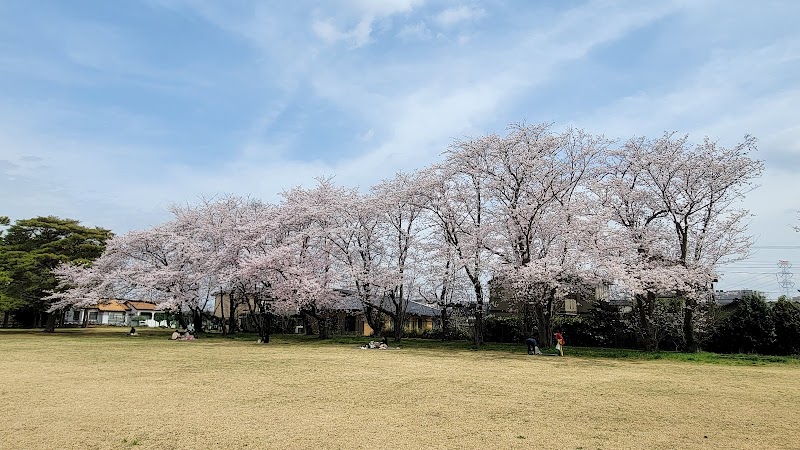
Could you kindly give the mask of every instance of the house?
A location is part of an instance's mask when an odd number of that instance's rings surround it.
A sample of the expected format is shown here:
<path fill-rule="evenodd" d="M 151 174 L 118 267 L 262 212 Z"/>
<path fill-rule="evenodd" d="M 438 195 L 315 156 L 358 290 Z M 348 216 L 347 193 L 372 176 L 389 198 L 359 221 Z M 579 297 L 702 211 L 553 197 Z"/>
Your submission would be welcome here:
<path fill-rule="evenodd" d="M 132 317 L 147 317 L 145 325 L 149 327 L 156 327 L 162 325 L 155 321 L 156 304 L 151 302 L 113 299 L 102 299 L 94 305 L 77 309 L 69 308 L 64 313 L 64 323 L 68 325 L 105 325 L 128 326 L 132 325 L 136 326 L 143 325 L 140 322 L 132 323 Z"/>
<path fill-rule="evenodd" d="M 439 327 L 440 312 L 438 308 L 417 301 L 409 300 L 406 309 L 406 316 L 403 324 L 403 328 L 406 333 L 418 335 L 427 332 L 431 332 Z M 364 317 L 363 306 L 360 301 L 356 299 L 358 308 L 355 312 L 356 330 L 361 336 L 371 336 L 374 332 Z M 392 321 L 387 317 L 383 328 L 387 330 L 392 330 L 394 326 Z M 382 305 L 389 309 L 388 305 Z"/>
<path fill-rule="evenodd" d="M 68 309 L 64 314 L 64 324 L 101 325 L 128 325 L 130 309 L 124 302 L 114 299 L 105 299 L 92 306 L 79 309 Z"/>
<path fill-rule="evenodd" d="M 125 301 L 125 303 L 130 309 L 130 317 L 144 317 L 144 320 L 139 319 L 139 325 L 143 325 L 142 322 L 149 327 L 155 327 L 159 326 L 158 322 L 155 320 L 156 308 L 156 304 L 154 303 L 143 301 Z"/>

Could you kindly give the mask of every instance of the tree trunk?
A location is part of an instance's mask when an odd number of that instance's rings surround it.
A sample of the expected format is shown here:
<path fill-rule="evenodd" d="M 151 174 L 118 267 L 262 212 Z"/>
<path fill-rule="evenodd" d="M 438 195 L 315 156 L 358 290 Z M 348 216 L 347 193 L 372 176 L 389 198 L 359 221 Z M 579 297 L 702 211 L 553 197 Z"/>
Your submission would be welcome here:
<path fill-rule="evenodd" d="M 260 343 L 265 344 L 269 343 L 270 339 L 270 334 L 267 326 L 262 326 L 260 327 L 259 328 L 259 337 Z"/>
<path fill-rule="evenodd" d="M 328 316 L 317 315 L 317 319 L 319 331 L 319 339 L 328 339 L 330 336 L 330 324 Z"/>
<path fill-rule="evenodd" d="M 697 345 L 694 334 L 694 325 L 693 321 L 694 311 L 696 304 L 695 300 L 691 299 L 686 299 L 685 302 L 683 327 L 685 342 L 683 351 L 692 353 L 698 351 Z"/>
<path fill-rule="evenodd" d="M 531 303 L 526 300 L 523 304 L 523 322 L 524 332 L 526 336 L 532 336 L 536 330 L 535 319 L 535 315 Z"/>
<path fill-rule="evenodd" d="M 393 331 L 394 338 L 394 342 L 400 342 L 402 337 L 403 331 L 403 317 L 399 314 L 395 314 L 392 318 L 393 326 L 394 330 Z"/>
<path fill-rule="evenodd" d="M 553 347 L 553 336 L 551 322 L 548 318 L 548 315 L 543 304 L 540 301 L 533 304 L 534 313 L 536 318 L 539 341 L 544 347 Z"/>
<path fill-rule="evenodd" d="M 44 330 L 45 332 L 52 333 L 55 331 L 56 317 L 57 316 L 53 313 L 49 313 L 47 317 L 46 326 Z"/>
<path fill-rule="evenodd" d="M 236 304 L 233 291 L 229 294 L 229 309 L 228 332 L 230 335 L 234 335 L 237 333 L 236 310 Z"/>
<path fill-rule="evenodd" d="M 644 295 L 635 295 L 638 314 L 640 342 L 646 351 L 656 351 L 658 348 L 658 342 L 655 342 L 655 334 L 653 328 L 652 322 L 655 303 L 655 293 L 649 292 Z"/>
<path fill-rule="evenodd" d="M 384 316 L 380 311 L 366 303 L 364 303 L 364 313 L 365 319 L 367 323 L 373 331 L 372 336 L 376 337 L 380 337 L 384 329 Z"/>
<path fill-rule="evenodd" d="M 483 302 L 478 302 L 476 306 L 474 328 L 473 332 L 474 336 L 473 342 L 475 346 L 479 346 L 483 345 L 484 341 L 483 330 L 484 326 L 483 313 Z"/>
<path fill-rule="evenodd" d="M 313 329 L 309 314 L 306 311 L 302 310 L 301 313 L 301 317 L 303 325 L 304 333 L 305 335 L 310 336 L 308 335 L 313 335 Z"/>
<path fill-rule="evenodd" d="M 446 305 L 442 307 L 440 312 L 441 314 L 442 339 L 444 341 L 448 340 L 449 334 L 449 323 L 447 314 Z"/>
<path fill-rule="evenodd" d="M 39 328 L 41 327 L 42 319 L 42 313 L 40 312 L 35 312 L 34 315 L 34 322 L 33 327 L 35 328 Z"/>
<path fill-rule="evenodd" d="M 203 320 L 202 313 L 199 311 L 192 311 L 192 316 L 194 328 L 195 333 L 199 333 L 203 332 Z"/>
<path fill-rule="evenodd" d="M 83 320 L 81 326 L 83 328 L 87 328 L 88 326 L 88 321 L 89 313 L 88 309 L 84 309 Z"/>
<path fill-rule="evenodd" d="M 259 322 L 258 326 L 261 343 L 265 344 L 269 343 L 272 323 L 272 318 L 271 313 L 267 312 L 265 313 L 261 313 L 261 317 L 259 317 Z"/>
<path fill-rule="evenodd" d="M 318 339 L 328 339 L 330 336 L 330 325 L 329 318 L 323 314 L 320 314 L 314 306 L 309 310 L 301 310 L 301 315 L 304 319 L 304 329 L 306 326 L 306 322 L 308 322 L 308 329 L 311 329 L 311 324 L 308 318 L 312 318 L 316 321 L 318 329 Z M 306 334 L 311 334 L 307 332 Z"/>
<path fill-rule="evenodd" d="M 482 286 L 479 279 L 475 279 L 473 282 L 473 286 L 476 297 L 475 324 L 474 322 L 474 345 L 479 346 L 483 345 L 484 341 L 483 331 L 484 327 L 483 318 L 483 313 L 484 307 Z"/>
<path fill-rule="evenodd" d="M 10 311 L 4 311 L 3 324 L 3 328 L 8 328 L 10 317 Z"/>

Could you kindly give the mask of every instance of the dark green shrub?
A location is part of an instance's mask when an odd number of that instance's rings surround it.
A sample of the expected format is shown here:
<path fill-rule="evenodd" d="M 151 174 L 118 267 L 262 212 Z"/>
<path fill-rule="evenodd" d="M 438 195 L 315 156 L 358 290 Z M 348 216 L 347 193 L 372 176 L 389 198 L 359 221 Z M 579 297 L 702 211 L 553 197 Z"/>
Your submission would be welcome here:
<path fill-rule="evenodd" d="M 774 348 L 776 353 L 783 355 L 800 354 L 800 305 L 781 298 L 773 306 L 772 310 L 775 326 L 775 343 Z"/>
<path fill-rule="evenodd" d="M 618 307 L 605 300 L 596 300 L 588 314 L 586 320 L 592 340 L 592 346 L 621 348 L 624 347 L 636 347 L 636 337 L 631 327 L 625 320 Z"/>
<path fill-rule="evenodd" d="M 711 341 L 711 350 L 726 353 L 771 353 L 775 327 L 772 312 L 763 297 L 754 296 L 735 301 L 723 309 L 729 312 L 728 316 L 721 320 L 714 333 L 714 337 Z"/>
<path fill-rule="evenodd" d="M 504 317 L 495 316 L 484 319 L 484 340 L 488 342 L 507 342 L 511 343 L 524 341 L 526 337 L 523 328 L 522 320 L 518 317 L 513 316 L 509 317 Z"/>

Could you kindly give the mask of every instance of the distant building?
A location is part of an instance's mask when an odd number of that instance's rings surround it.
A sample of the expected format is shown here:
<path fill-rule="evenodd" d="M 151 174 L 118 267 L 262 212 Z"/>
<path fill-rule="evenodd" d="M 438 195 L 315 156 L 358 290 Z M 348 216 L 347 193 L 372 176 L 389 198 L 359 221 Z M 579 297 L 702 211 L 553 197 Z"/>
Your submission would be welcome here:
<path fill-rule="evenodd" d="M 64 313 L 64 324 L 73 325 L 99 325 L 136 326 L 145 325 L 151 327 L 155 327 L 163 325 L 153 320 L 156 307 L 155 303 L 140 301 L 109 299 L 101 299 L 96 304 L 81 308 L 69 308 Z M 134 321 L 133 317 L 144 317 L 147 319 Z"/>
<path fill-rule="evenodd" d="M 763 292 L 755 290 L 744 289 L 742 290 L 732 290 L 726 291 L 722 290 L 718 290 L 714 292 L 714 298 L 717 304 L 722 305 L 726 305 L 731 303 L 736 300 L 740 300 L 746 297 L 760 296 L 764 296 Z"/>

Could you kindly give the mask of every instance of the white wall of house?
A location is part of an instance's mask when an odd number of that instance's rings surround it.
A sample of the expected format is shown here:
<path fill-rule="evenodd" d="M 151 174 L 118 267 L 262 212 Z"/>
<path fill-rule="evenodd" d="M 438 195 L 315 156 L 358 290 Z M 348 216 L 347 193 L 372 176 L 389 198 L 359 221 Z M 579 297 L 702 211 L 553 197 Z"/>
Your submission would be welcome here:
<path fill-rule="evenodd" d="M 152 311 L 148 310 L 144 311 L 137 310 L 135 307 L 131 306 L 130 317 L 143 316 L 148 318 L 144 320 L 145 326 L 150 327 L 154 327 L 165 326 L 167 325 L 161 325 L 161 323 L 154 320 L 154 318 L 156 311 Z M 160 322 L 166 323 L 166 321 L 162 321 Z M 133 324 L 135 326 L 139 324 Z"/>
<path fill-rule="evenodd" d="M 156 311 L 139 311 L 132 307 L 131 310 L 126 312 L 106 311 L 99 311 L 96 309 L 79 309 L 77 310 L 69 309 L 64 312 L 64 322 L 73 325 L 82 324 L 86 315 L 88 315 L 88 323 L 94 325 L 94 324 L 126 326 L 140 326 L 139 322 L 133 322 L 132 318 L 138 316 L 148 317 L 144 321 L 143 326 L 152 327 L 165 327 L 170 326 L 166 320 L 158 321 L 154 320 Z"/>
<path fill-rule="evenodd" d="M 65 323 L 72 324 L 82 324 L 86 315 L 88 315 L 88 324 L 94 324 L 99 323 L 100 316 L 99 311 L 95 309 L 91 309 L 87 311 L 86 309 L 72 310 L 74 309 L 69 309 L 64 313 Z"/>
<path fill-rule="evenodd" d="M 119 312 L 101 311 L 99 318 L 98 323 L 106 325 L 128 325 L 130 322 L 129 317 L 127 312 Z"/>

